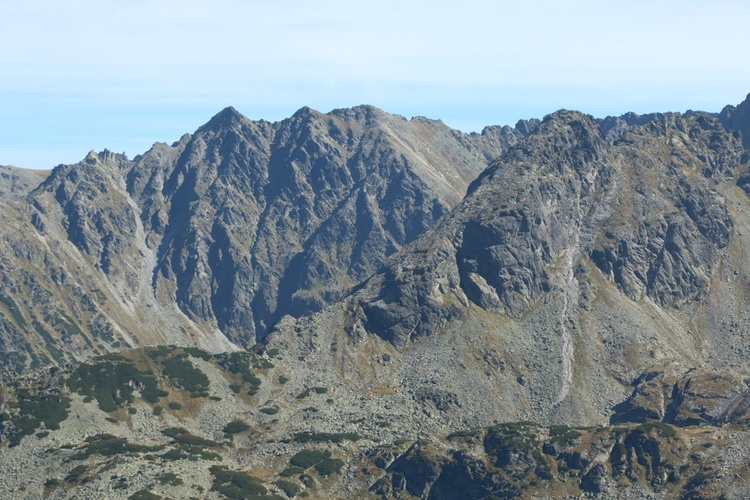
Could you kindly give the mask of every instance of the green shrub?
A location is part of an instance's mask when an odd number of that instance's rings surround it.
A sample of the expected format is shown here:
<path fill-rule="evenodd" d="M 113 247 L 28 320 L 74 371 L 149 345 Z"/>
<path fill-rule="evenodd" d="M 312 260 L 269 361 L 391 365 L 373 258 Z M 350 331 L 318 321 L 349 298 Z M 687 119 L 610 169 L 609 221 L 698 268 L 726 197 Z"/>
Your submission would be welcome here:
<path fill-rule="evenodd" d="M 174 380 L 188 392 L 199 393 L 205 392 L 209 385 L 209 380 L 207 376 L 193 365 L 189 360 L 179 357 L 171 357 L 163 361 L 164 367 L 163 373 Z"/>
<path fill-rule="evenodd" d="M 76 453 L 69 458 L 72 460 L 84 460 L 94 455 L 107 456 L 118 456 L 130 453 L 140 453 L 158 451 L 164 448 L 161 446 L 153 446 L 137 445 L 128 443 L 127 439 L 108 434 L 97 434 L 97 435 L 86 438 L 86 444 L 80 447 Z"/>
<path fill-rule="evenodd" d="M 274 482 L 273 484 L 283 491 L 286 495 L 290 498 L 294 497 L 302 491 L 302 487 L 296 483 L 286 480 L 281 479 Z"/>
<path fill-rule="evenodd" d="M 72 469 L 65 478 L 65 482 L 71 483 L 78 482 L 82 475 L 83 475 L 87 472 L 88 468 L 86 465 L 79 465 Z"/>
<path fill-rule="evenodd" d="M 303 392 L 296 396 L 296 399 L 303 399 L 309 396 L 312 389 L 308 388 L 303 391 Z"/>
<path fill-rule="evenodd" d="M 176 402 L 169 402 L 168 405 L 169 409 L 174 410 L 178 410 L 182 409 L 182 405 L 180 403 Z"/>
<path fill-rule="evenodd" d="M 331 453 L 326 450 L 302 450 L 293 456 L 290 462 L 291 465 L 305 469 L 307 469 L 331 457 Z"/>
<path fill-rule="evenodd" d="M 152 359 L 157 360 L 165 357 L 176 350 L 175 346 L 162 345 L 162 346 L 153 347 L 147 348 L 147 352 Z"/>
<path fill-rule="evenodd" d="M 323 477 L 327 477 L 333 474 L 338 474 L 345 463 L 339 459 L 327 458 L 320 462 L 314 466 L 316 471 Z"/>
<path fill-rule="evenodd" d="M 457 431 L 450 433 L 447 437 L 448 440 L 451 440 L 460 438 L 464 438 L 475 437 L 482 432 L 481 428 Z"/>
<path fill-rule="evenodd" d="M 0 303 L 4 303 L 17 325 L 22 328 L 27 328 L 27 323 L 16 303 L 11 296 L 4 295 L 0 295 Z"/>
<path fill-rule="evenodd" d="M 230 422 L 224 426 L 223 431 L 225 434 L 230 435 L 238 434 L 245 431 L 251 427 L 247 423 L 241 420 L 235 420 Z"/>
<path fill-rule="evenodd" d="M 213 359 L 213 355 L 201 349 L 193 347 L 188 348 L 183 348 L 183 351 L 193 357 L 201 359 L 205 361 L 209 361 Z"/>
<path fill-rule="evenodd" d="M 582 433 L 567 426 L 563 425 L 557 425 L 550 427 L 549 431 L 552 442 L 563 446 L 565 446 L 572 443 L 583 435 Z"/>
<path fill-rule="evenodd" d="M 279 412 L 278 408 L 269 407 L 267 408 L 261 408 L 259 411 L 262 413 L 269 415 L 275 415 Z"/>
<path fill-rule="evenodd" d="M 69 413 L 70 401 L 68 397 L 57 394 L 33 394 L 27 389 L 20 388 L 16 390 L 17 401 L 8 401 L 7 407 L 20 410 L 14 416 L 6 412 L 0 415 L 0 422 L 13 422 L 12 430 L 8 436 L 9 446 L 14 447 L 19 445 L 23 437 L 34 434 L 43 423 L 48 431 L 60 429 L 60 423 L 66 419 Z"/>
<path fill-rule="evenodd" d="M 275 365 L 269 361 L 265 359 L 259 359 L 258 362 L 258 367 L 261 369 L 271 369 L 275 367 Z"/>
<path fill-rule="evenodd" d="M 307 488 L 312 487 L 315 485 L 315 481 L 313 477 L 307 474 L 301 474 L 299 478 L 303 485 L 304 484 Z"/>
<path fill-rule="evenodd" d="M 232 471 L 225 467 L 221 466 L 213 466 L 209 469 L 214 477 L 211 491 L 215 491 L 231 499 L 242 499 L 254 496 L 263 495 L 267 494 L 267 489 L 263 485 L 261 480 L 247 473 L 238 471 Z"/>
<path fill-rule="evenodd" d="M 279 475 L 283 477 L 289 477 L 296 476 L 304 472 L 305 470 L 304 468 L 296 466 L 290 466 L 281 471 Z"/>
<path fill-rule="evenodd" d="M 639 425 L 636 429 L 637 431 L 641 431 L 648 434 L 654 429 L 657 429 L 660 436 L 667 438 L 671 438 L 676 436 L 677 432 L 675 428 L 669 424 L 664 423 L 660 422 L 650 422 Z"/>
<path fill-rule="evenodd" d="M 48 489 L 52 489 L 55 488 L 61 484 L 61 480 L 54 478 L 50 478 L 45 481 L 44 486 L 44 487 Z"/>
<path fill-rule="evenodd" d="M 100 357 L 98 362 L 80 365 L 67 381 L 68 387 L 73 391 L 85 396 L 96 398 L 101 411 L 112 412 L 134 401 L 134 386 L 142 387 L 141 392 L 141 397 L 151 403 L 157 402 L 159 398 L 165 396 L 166 392 L 159 389 L 153 374 L 141 372 L 130 362 L 120 357 L 108 356 Z"/>
<path fill-rule="evenodd" d="M 168 451 L 160 456 L 162 459 L 172 461 L 183 460 L 196 461 L 201 460 L 222 461 L 223 459 L 220 455 L 206 450 L 199 446 L 179 445 L 179 447 Z"/>
<path fill-rule="evenodd" d="M 33 395 L 25 390 L 20 389 L 17 391 L 18 401 L 18 405 L 21 415 L 27 415 L 35 418 L 44 423 L 47 430 L 57 430 L 61 427 L 59 424 L 65 420 L 69 414 L 68 410 L 70 407 L 70 399 L 64 396 L 55 394 L 47 395 Z"/>
<path fill-rule="evenodd" d="M 147 490 L 143 489 L 134 493 L 128 497 L 128 500 L 158 500 L 162 498 L 162 497 L 152 493 Z"/>
<path fill-rule="evenodd" d="M 193 435 L 188 431 L 182 428 L 176 427 L 171 427 L 166 429 L 162 430 L 162 434 L 172 438 L 177 443 L 194 446 L 209 447 L 221 447 L 222 444 Z"/>

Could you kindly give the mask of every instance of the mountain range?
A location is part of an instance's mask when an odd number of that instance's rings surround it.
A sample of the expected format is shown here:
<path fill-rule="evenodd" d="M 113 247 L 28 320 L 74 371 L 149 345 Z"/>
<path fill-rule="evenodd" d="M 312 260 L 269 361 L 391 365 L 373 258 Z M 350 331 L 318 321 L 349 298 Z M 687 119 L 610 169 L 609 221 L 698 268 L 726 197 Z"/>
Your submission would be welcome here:
<path fill-rule="evenodd" d="M 0 361 L 0 469 L 5 479 L 0 496 L 189 496 L 194 495 L 424 498 L 547 496 L 590 494 L 607 497 L 740 496 L 748 491 L 750 287 L 750 98 L 719 112 L 632 114 L 601 119 L 568 110 L 468 135 L 426 118 L 405 119 L 367 105 L 323 114 L 305 107 L 281 122 L 251 121 L 230 107 L 172 145 L 158 143 L 135 159 L 105 151 L 46 172 L 0 166 Z M 38 480 L 28 481 L 20 471 L 32 468 Z"/>

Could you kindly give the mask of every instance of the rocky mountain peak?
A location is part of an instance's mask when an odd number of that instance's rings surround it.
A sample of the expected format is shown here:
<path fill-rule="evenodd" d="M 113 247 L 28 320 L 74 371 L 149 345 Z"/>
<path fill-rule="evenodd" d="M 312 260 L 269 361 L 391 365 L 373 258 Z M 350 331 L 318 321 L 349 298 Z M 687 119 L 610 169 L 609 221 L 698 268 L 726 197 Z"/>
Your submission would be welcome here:
<path fill-rule="evenodd" d="M 228 106 L 214 116 L 204 125 L 198 130 L 200 131 L 204 129 L 215 130 L 223 128 L 232 128 L 248 121 L 250 121 L 232 106 Z"/>
<path fill-rule="evenodd" d="M 744 147 L 750 150 L 750 93 L 745 100 L 737 106 L 729 105 L 724 108 L 718 117 L 726 128 L 733 131 L 737 131 L 741 133 Z"/>
<path fill-rule="evenodd" d="M 78 327 L 79 344 L 91 347 L 61 350 L 56 333 L 46 343 L 13 347 L 25 352 L 54 352 L 62 360 L 70 353 L 81 358 L 117 345 L 170 341 L 214 349 L 228 338 L 239 344 L 251 345 L 285 314 L 297 316 L 318 310 L 343 295 L 358 282 L 375 272 L 388 256 L 414 240 L 461 199 L 470 181 L 519 137 L 511 128 L 484 136 L 463 134 L 432 120 L 406 120 L 368 105 L 324 114 L 305 107 L 281 122 L 251 121 L 229 106 L 197 130 L 171 145 L 160 143 L 133 159 L 106 151 L 90 153 L 80 164 L 59 167 L 31 196 L 29 212 L 19 224 L 29 224 L 29 231 L 14 229 L 13 238 L 23 242 L 7 249 L 16 259 L 20 254 L 55 278 L 39 288 L 46 298 L 6 327 L 18 338 L 23 325 L 37 320 L 45 329 L 57 331 L 49 310 L 54 309 L 70 318 L 82 316 L 74 311 L 89 311 Z M 72 291 L 69 268 L 98 291 L 95 304 L 89 291 Z M 7 281 L 21 303 L 25 289 L 22 265 Z M 106 329 L 112 342 L 97 344 L 91 339 Z M 44 250 L 49 240 L 57 241 L 51 252 Z M 17 366 L 30 366 L 31 357 Z"/>

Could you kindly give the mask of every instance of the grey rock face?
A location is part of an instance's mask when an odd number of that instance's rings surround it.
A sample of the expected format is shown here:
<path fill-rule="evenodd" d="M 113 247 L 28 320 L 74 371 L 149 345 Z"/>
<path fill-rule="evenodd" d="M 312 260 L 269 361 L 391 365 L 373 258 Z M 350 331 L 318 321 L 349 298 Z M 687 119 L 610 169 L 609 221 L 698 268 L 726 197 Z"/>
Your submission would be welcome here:
<path fill-rule="evenodd" d="M 232 108 L 225 109 L 191 135 L 187 134 L 174 144 L 155 144 L 150 151 L 133 159 L 107 152 L 92 153 L 78 165 L 60 166 L 34 191 L 14 187 L 18 203 L 3 213 L 13 222 L 2 229 L 12 245 L 5 249 L 9 267 L 5 274 L 11 297 L 24 306 L 19 313 L 23 324 L 11 319 L 6 326 L 8 343 L 35 321 L 51 332 L 48 342 L 21 351 L 57 349 L 62 360 L 68 353 L 57 328 L 46 320 L 52 311 L 62 311 L 84 336 L 79 341 L 81 355 L 109 348 L 97 342 L 102 334 L 112 342 L 129 344 L 171 342 L 229 346 L 228 341 L 251 346 L 284 314 L 298 316 L 321 309 L 374 273 L 388 256 L 414 240 L 462 199 L 469 183 L 495 158 L 523 136 L 511 127 L 488 127 L 480 134 L 463 134 L 424 117 L 408 120 L 365 106 L 323 114 L 305 107 L 282 122 L 251 121 Z M 44 299 L 32 305 L 18 275 L 22 269 L 40 273 Z M 7 185 L 19 185 L 19 169 L 11 169 Z"/>
<path fill-rule="evenodd" d="M 624 131 L 618 139 L 604 134 L 597 121 L 579 113 L 562 111 L 546 117 L 535 130 L 508 151 L 472 183 L 464 200 L 421 236 L 387 260 L 380 272 L 373 275 L 345 300 L 309 318 L 280 325 L 268 340 L 268 346 L 303 353 L 322 364 L 338 358 L 347 383 L 387 386 L 437 418 L 488 425 L 495 419 L 597 424 L 609 422 L 614 407 L 631 395 L 633 381 L 667 363 L 675 363 L 683 373 L 701 365 L 728 372 L 734 381 L 746 370 L 744 326 L 750 317 L 746 294 L 748 279 L 743 255 L 748 247 L 750 198 L 735 183 L 750 167 L 740 141 L 713 116 L 667 114 Z M 740 409 L 745 388 L 723 390 L 727 400 Z M 664 418 L 668 401 L 661 410 L 645 412 L 643 418 Z M 382 360 L 383 351 L 389 354 L 388 364 L 353 360 Z M 336 354 L 328 354 L 324 346 L 336 344 Z"/>
<path fill-rule="evenodd" d="M 743 144 L 746 148 L 750 149 L 750 94 L 741 104 L 735 106 L 729 105 L 722 110 L 719 116 L 721 121 L 728 130 L 740 132 Z"/>
<path fill-rule="evenodd" d="M 674 307 L 704 297 L 719 262 L 721 250 L 728 246 L 733 225 L 725 200 L 718 189 L 744 162 L 742 146 L 714 119 L 665 115 L 624 134 L 622 139 L 611 144 L 593 119 L 573 112 L 559 112 L 546 118 L 535 132 L 501 158 L 470 186 L 467 197 L 452 213 L 399 257 L 379 276 L 372 279 L 367 293 L 360 298 L 369 329 L 398 344 L 439 330 L 442 324 L 459 313 L 463 296 L 483 309 L 519 319 L 548 293 L 563 286 L 554 275 L 567 267 L 574 281 L 578 262 L 589 260 L 626 295 L 637 302 L 645 295 L 664 307 Z M 459 300 L 441 302 L 436 297 L 452 290 Z"/>
<path fill-rule="evenodd" d="M 630 397 L 616 408 L 611 423 L 660 421 L 680 426 L 712 424 L 719 426 L 728 423 L 746 420 L 750 414 L 750 391 L 744 377 L 737 373 L 723 370 L 695 369 L 683 374 L 675 373 L 675 366 L 655 370 L 640 377 L 634 383 L 634 390 Z"/>
<path fill-rule="evenodd" d="M 46 170 L 32 170 L 0 165 L 0 199 L 14 199 L 22 197 L 35 188 L 49 175 L 50 171 Z"/>
<path fill-rule="evenodd" d="M 161 234 L 158 250 L 160 261 L 157 278 L 177 282 L 176 298 L 182 309 L 196 317 L 214 321 L 234 341 L 251 344 L 284 314 L 299 315 L 317 310 L 339 297 L 350 287 L 373 273 L 387 256 L 415 239 L 460 200 L 467 185 L 488 162 L 521 136 L 510 128 L 486 130 L 482 135 L 463 135 L 427 119 L 404 120 L 368 106 L 324 114 L 305 108 L 281 123 L 251 122 L 232 109 L 224 110 L 187 140 L 168 174 L 146 183 L 143 193 L 135 193 L 145 206 L 162 208 L 148 214 L 152 230 Z M 128 174 L 133 178 L 146 162 L 152 161 L 146 154 Z"/>

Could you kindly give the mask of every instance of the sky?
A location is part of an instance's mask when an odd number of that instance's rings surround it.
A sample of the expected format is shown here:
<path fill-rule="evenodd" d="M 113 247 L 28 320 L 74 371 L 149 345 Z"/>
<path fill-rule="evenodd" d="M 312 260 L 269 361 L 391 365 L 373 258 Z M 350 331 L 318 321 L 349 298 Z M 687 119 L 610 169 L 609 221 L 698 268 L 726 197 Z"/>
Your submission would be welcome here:
<path fill-rule="evenodd" d="M 490 125 L 512 125 L 520 118 L 540 117 L 561 108 L 582 110 L 597 117 L 633 112 L 702 110 L 719 112 L 725 104 L 740 104 L 750 92 L 750 65 L 746 63 L 750 40 L 750 2 L 731 0 L 604 0 L 448 1 L 241 0 L 0 0 L 0 164 L 39 169 L 78 162 L 91 150 L 125 152 L 131 158 L 148 150 L 155 141 L 173 143 L 230 104 L 251 119 L 282 120 L 304 105 L 323 112 L 366 103 L 405 117 L 428 116 L 468 133 Z"/>

